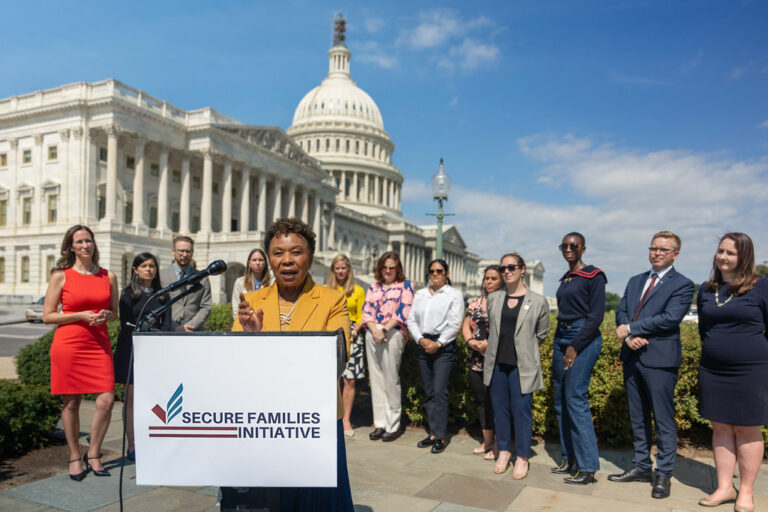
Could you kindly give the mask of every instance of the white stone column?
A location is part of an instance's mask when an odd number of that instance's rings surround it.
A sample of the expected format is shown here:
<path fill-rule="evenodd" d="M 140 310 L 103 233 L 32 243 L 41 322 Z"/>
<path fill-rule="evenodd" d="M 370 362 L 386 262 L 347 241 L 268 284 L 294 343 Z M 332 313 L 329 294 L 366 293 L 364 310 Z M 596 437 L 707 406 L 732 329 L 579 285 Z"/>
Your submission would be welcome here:
<path fill-rule="evenodd" d="M 244 167 L 242 171 L 241 182 L 240 220 L 240 232 L 247 233 L 250 229 L 250 217 L 249 213 L 250 197 L 250 169 Z"/>
<path fill-rule="evenodd" d="M 394 185 L 395 185 L 393 180 L 388 180 L 388 205 L 389 207 L 394 209 L 395 208 L 394 197 Z"/>
<path fill-rule="evenodd" d="M 288 186 L 287 209 L 287 217 L 296 217 L 296 200 L 295 196 L 296 190 L 296 186 L 294 182 L 289 182 Z"/>
<path fill-rule="evenodd" d="M 258 182 L 258 197 L 257 226 L 258 231 L 265 232 L 266 228 L 266 212 L 267 204 L 266 181 L 266 177 L 263 170 L 259 173 Z"/>
<path fill-rule="evenodd" d="M 33 213 L 32 224 L 39 226 L 47 224 L 46 205 L 46 195 L 42 187 L 44 181 L 43 174 L 44 166 L 48 156 L 44 154 L 44 148 L 43 144 L 44 138 L 42 134 L 37 134 L 33 138 L 37 155 L 33 157 L 33 164 L 36 168 L 37 177 L 32 181 L 37 181 L 37 185 L 33 201 Z M 35 265 L 31 263 L 30 272 L 30 283 L 36 282 L 32 272 L 32 266 Z M 36 255 L 29 260 L 36 262 L 39 258 L 39 253 L 32 253 Z"/>
<path fill-rule="evenodd" d="M 187 235 L 190 231 L 191 209 L 191 189 L 190 156 L 188 152 L 185 151 L 182 158 L 182 168 L 180 204 L 180 232 Z"/>
<path fill-rule="evenodd" d="M 10 173 L 10 183 L 7 184 L 9 189 L 7 204 L 7 226 L 9 229 L 9 233 L 15 233 L 17 228 L 17 221 L 16 210 L 17 200 L 16 187 L 20 176 L 19 169 L 21 158 L 19 158 L 18 139 L 13 138 L 8 141 L 11 149 L 8 158 L 8 166 Z M 5 281 L 8 283 L 14 283 L 18 282 L 14 278 L 17 262 L 13 253 L 13 245 L 9 244 L 11 260 L 6 259 L 6 269 L 11 268 L 11 279 Z"/>
<path fill-rule="evenodd" d="M 200 231 L 206 233 L 210 233 L 212 226 L 212 194 L 213 172 L 213 154 L 211 149 L 208 148 L 203 151 L 203 170 L 201 212 L 201 220 Z"/>
<path fill-rule="evenodd" d="M 145 152 L 146 138 L 142 136 L 137 136 L 135 146 L 135 171 L 133 183 L 133 199 L 132 224 L 138 228 L 145 227 L 144 210 L 144 199 L 145 195 L 144 188 L 145 160 Z"/>
<path fill-rule="evenodd" d="M 118 139 L 119 133 L 116 125 L 109 125 L 105 127 L 108 140 L 107 153 L 107 171 L 105 205 L 106 207 L 105 218 L 109 220 L 114 220 L 116 216 L 117 190 L 117 171 Z"/>
<path fill-rule="evenodd" d="M 226 233 L 231 233 L 232 201 L 232 162 L 226 159 L 224 166 L 222 202 L 222 221 L 221 232 Z"/>
<path fill-rule="evenodd" d="M 299 194 L 299 203 L 301 206 L 301 218 L 303 222 L 309 224 L 310 220 L 309 215 L 310 215 L 309 208 L 309 198 L 308 191 L 302 187 Z"/>
<path fill-rule="evenodd" d="M 322 205 L 321 200 L 319 192 L 314 193 L 314 199 L 313 201 L 314 205 L 313 230 L 316 234 L 318 238 L 318 249 L 323 250 L 325 240 L 321 235 L 322 223 L 321 225 Z"/>
<path fill-rule="evenodd" d="M 278 219 L 283 217 L 282 210 L 282 180 L 275 176 L 273 186 L 274 195 L 273 214 L 272 220 L 273 222 Z"/>
<path fill-rule="evenodd" d="M 358 178 L 359 172 L 355 171 L 353 173 L 351 191 L 351 200 L 359 203 L 358 184 Z"/>
<path fill-rule="evenodd" d="M 425 260 L 424 248 L 418 245 L 417 250 L 417 267 L 423 272 L 424 272 L 426 263 Z"/>
<path fill-rule="evenodd" d="M 395 187 L 395 208 L 399 210 L 401 209 L 400 198 L 401 186 L 402 185 L 398 184 Z"/>
<path fill-rule="evenodd" d="M 335 238 L 335 212 L 333 203 L 329 203 L 329 217 L 330 215 L 329 224 L 329 231 L 327 247 L 330 248 L 336 249 Z"/>
<path fill-rule="evenodd" d="M 364 177 L 363 194 L 364 198 L 364 202 L 369 203 L 371 202 L 370 194 L 369 189 L 370 191 L 370 175 L 369 173 L 365 173 Z"/>
<path fill-rule="evenodd" d="M 68 222 L 69 218 L 71 214 L 70 209 L 71 200 L 70 189 L 70 176 L 73 171 L 69 162 L 70 157 L 69 144 L 71 131 L 68 129 L 59 130 L 59 138 L 60 144 L 58 158 L 62 166 L 64 178 L 62 181 L 61 191 L 58 198 L 58 215 L 57 222 Z"/>
<path fill-rule="evenodd" d="M 377 205 L 381 205 L 381 193 L 380 178 L 377 174 L 374 177 L 374 198 L 373 202 Z"/>
<path fill-rule="evenodd" d="M 159 164 L 160 170 L 158 190 L 157 228 L 160 230 L 169 230 L 168 219 L 168 213 L 169 193 L 168 188 L 169 176 L 169 167 L 168 163 L 169 151 L 169 147 L 163 143 L 160 146 Z"/>

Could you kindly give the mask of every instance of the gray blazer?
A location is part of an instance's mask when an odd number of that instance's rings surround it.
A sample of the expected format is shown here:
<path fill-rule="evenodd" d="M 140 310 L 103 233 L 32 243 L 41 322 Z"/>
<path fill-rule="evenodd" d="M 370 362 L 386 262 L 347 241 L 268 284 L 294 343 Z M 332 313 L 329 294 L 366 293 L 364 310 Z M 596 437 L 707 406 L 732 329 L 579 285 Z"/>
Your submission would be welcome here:
<path fill-rule="evenodd" d="M 524 395 L 544 388 L 540 361 L 539 346 L 546 337 L 549 320 L 549 307 L 545 297 L 527 289 L 516 324 L 515 335 L 515 347 L 517 355 L 521 390 Z M 488 295 L 487 302 L 487 307 L 489 319 L 489 337 L 484 362 L 483 379 L 485 386 L 490 385 L 496 358 L 498 347 L 502 308 L 507 296 L 506 290 L 502 289 Z"/>
<path fill-rule="evenodd" d="M 186 324 L 192 324 L 197 331 L 201 330 L 210 313 L 212 305 L 212 298 L 209 279 L 205 278 L 200 282 L 204 288 L 187 296 L 172 305 L 172 310 L 171 317 L 173 330 L 183 330 L 182 326 Z M 176 274 L 173 268 L 170 266 L 161 269 L 159 275 L 162 287 L 167 286 L 178 280 Z M 172 298 L 180 294 L 184 290 L 175 290 L 168 295 Z"/>

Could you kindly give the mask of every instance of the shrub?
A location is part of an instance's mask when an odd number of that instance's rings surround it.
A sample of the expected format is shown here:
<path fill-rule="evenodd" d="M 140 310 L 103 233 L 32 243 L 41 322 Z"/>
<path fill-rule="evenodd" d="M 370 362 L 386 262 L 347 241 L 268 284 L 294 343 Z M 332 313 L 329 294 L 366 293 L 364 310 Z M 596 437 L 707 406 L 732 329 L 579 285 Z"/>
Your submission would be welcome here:
<path fill-rule="evenodd" d="M 224 304 L 213 305 L 209 316 L 203 327 L 203 331 L 214 332 L 223 332 L 232 330 L 233 320 L 231 305 L 229 302 Z"/>
<path fill-rule="evenodd" d="M 30 385 L 4 380 L 0 380 L 0 458 L 22 454 L 30 450 L 44 446 L 50 439 L 50 433 L 54 430 L 61 411 L 61 402 L 59 398 L 51 395 L 46 386 Z"/>

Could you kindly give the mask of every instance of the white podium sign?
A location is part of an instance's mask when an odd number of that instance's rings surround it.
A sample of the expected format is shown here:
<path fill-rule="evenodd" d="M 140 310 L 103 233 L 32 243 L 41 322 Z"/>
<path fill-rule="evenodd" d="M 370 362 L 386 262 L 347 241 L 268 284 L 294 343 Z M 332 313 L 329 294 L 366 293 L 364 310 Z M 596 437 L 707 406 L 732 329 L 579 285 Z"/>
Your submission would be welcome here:
<path fill-rule="evenodd" d="M 336 369 L 336 335 L 331 333 L 141 334 L 134 336 L 136 483 L 140 485 L 168 485 L 274 487 L 291 486 L 336 487 L 337 412 Z"/>

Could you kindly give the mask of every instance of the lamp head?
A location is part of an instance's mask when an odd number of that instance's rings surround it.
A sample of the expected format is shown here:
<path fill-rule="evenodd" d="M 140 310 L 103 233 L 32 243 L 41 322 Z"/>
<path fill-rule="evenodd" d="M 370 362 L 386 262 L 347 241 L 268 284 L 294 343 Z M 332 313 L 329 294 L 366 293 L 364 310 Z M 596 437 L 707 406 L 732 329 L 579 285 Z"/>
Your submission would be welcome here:
<path fill-rule="evenodd" d="M 437 170 L 431 179 L 431 186 L 434 198 L 437 199 L 447 199 L 448 193 L 450 189 L 450 179 L 445 170 L 443 159 L 441 158 Z"/>

